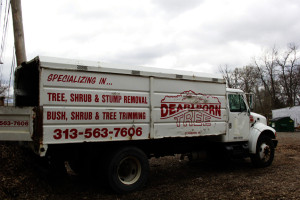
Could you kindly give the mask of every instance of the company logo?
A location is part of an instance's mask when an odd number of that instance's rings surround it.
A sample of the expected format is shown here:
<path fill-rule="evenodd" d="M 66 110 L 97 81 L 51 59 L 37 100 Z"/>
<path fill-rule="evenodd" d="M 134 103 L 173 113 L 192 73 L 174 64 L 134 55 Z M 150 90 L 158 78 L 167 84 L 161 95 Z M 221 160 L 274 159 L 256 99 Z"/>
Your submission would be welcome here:
<path fill-rule="evenodd" d="M 165 96 L 161 101 L 161 119 L 175 118 L 177 127 L 184 126 L 211 126 L 211 118 L 221 119 L 221 103 L 217 97 L 206 95 L 189 90 L 190 91 L 185 91 L 178 95 L 174 96 Z"/>

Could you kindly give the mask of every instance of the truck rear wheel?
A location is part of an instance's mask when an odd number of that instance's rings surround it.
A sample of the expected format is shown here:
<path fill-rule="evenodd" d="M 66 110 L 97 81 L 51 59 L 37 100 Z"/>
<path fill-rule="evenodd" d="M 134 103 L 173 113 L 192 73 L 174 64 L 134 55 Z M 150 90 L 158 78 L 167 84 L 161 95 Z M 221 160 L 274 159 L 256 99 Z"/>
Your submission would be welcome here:
<path fill-rule="evenodd" d="M 148 178 L 149 166 L 148 159 L 144 152 L 139 149 L 135 147 L 125 147 L 121 149 L 112 154 L 109 160 L 107 172 L 108 182 L 110 186 L 115 192 L 120 193 L 125 193 L 140 189 L 146 182 Z"/>
<path fill-rule="evenodd" d="M 274 157 L 274 145 L 270 137 L 266 136 L 261 136 L 258 140 L 256 150 L 256 154 L 251 155 L 251 160 L 254 166 L 257 167 L 266 167 L 271 165 L 273 161 Z"/>

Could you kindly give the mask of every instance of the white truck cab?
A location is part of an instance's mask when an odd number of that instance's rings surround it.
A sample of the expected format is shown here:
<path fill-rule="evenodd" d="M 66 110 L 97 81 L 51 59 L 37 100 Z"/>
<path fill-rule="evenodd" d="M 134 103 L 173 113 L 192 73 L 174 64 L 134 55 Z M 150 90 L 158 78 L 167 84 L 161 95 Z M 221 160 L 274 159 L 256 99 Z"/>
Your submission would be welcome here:
<path fill-rule="evenodd" d="M 271 164 L 273 160 L 274 156 L 274 149 L 277 145 L 276 135 L 276 131 L 272 128 L 267 125 L 267 121 L 265 117 L 256 113 L 250 111 L 250 107 L 248 105 L 245 93 L 239 89 L 235 89 L 227 88 L 228 110 L 229 115 L 228 128 L 228 134 L 223 138 L 223 142 L 240 142 L 244 141 L 248 143 L 248 147 L 247 148 L 250 154 L 252 161 L 255 166 L 267 166 Z M 253 102 L 252 98 L 249 102 Z"/>
<path fill-rule="evenodd" d="M 250 124 L 251 126 L 250 117 L 250 109 L 248 105 L 247 104 L 246 97 L 243 91 L 238 89 L 234 89 L 226 88 L 228 103 L 228 114 L 229 118 L 228 125 L 228 134 L 226 140 L 225 138 L 225 142 L 244 141 L 248 141 L 250 134 Z"/>

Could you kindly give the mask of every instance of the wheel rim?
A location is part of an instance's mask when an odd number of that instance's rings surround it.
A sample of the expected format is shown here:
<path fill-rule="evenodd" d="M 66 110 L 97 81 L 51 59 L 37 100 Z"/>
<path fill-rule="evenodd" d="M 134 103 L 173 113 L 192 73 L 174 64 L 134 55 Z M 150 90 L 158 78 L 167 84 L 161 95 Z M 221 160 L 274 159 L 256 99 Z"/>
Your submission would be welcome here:
<path fill-rule="evenodd" d="M 119 179 L 123 184 L 130 185 L 138 181 L 141 175 L 141 166 L 140 162 L 137 158 L 133 157 L 129 156 L 131 157 L 127 157 L 122 160 L 121 161 L 118 167 L 118 177 Z"/>
<path fill-rule="evenodd" d="M 271 155 L 271 153 L 270 146 L 264 143 L 263 143 L 260 148 L 260 150 L 259 155 L 261 160 L 265 162 L 266 162 L 270 159 Z"/>

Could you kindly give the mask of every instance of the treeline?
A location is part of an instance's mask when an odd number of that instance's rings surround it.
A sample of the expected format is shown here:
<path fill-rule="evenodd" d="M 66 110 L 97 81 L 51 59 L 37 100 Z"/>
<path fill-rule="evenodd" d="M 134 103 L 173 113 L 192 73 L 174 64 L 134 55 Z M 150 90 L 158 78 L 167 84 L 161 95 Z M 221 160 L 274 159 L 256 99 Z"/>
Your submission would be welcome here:
<path fill-rule="evenodd" d="M 299 52 L 298 47 L 294 44 L 290 44 L 284 49 L 273 48 L 264 52 L 259 58 L 253 58 L 252 63 L 247 66 L 240 68 L 231 69 L 227 66 L 220 67 L 220 71 L 226 80 L 228 87 L 241 89 L 247 93 L 255 93 L 255 107 L 254 111 L 260 113 L 269 118 L 271 117 L 271 110 L 286 107 L 291 107 L 296 105 L 300 105 L 300 71 Z"/>

